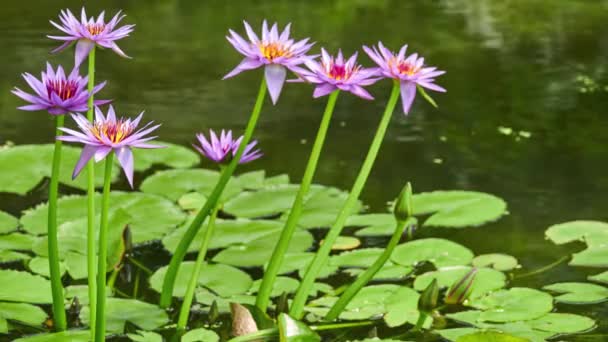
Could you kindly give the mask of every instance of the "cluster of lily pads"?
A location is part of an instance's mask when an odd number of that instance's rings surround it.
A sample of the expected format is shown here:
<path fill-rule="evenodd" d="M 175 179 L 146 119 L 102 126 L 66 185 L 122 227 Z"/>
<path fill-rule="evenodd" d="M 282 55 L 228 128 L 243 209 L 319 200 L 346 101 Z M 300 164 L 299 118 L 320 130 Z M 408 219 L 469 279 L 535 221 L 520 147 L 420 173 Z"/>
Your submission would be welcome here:
<path fill-rule="evenodd" d="M 531 341 L 543 341 L 551 337 L 587 331 L 595 326 L 593 319 L 570 313 L 556 312 L 555 303 L 591 304 L 607 300 L 608 289 L 596 283 L 606 281 L 606 272 L 590 277 L 590 283 L 550 283 L 542 290 L 509 286 L 511 278 L 522 271 L 517 259 L 505 254 L 476 255 L 465 246 L 443 239 L 429 237 L 400 243 L 375 278 L 359 292 L 340 315 L 340 321 L 369 322 L 373 326 L 394 327 L 392 340 L 415 340 L 417 335 L 408 335 L 408 330 L 418 322 L 420 296 L 435 278 L 440 289 L 447 289 L 473 269 L 478 269 L 467 300 L 457 305 L 439 305 L 425 320 L 422 329 L 452 341 L 472 341 L 467 335 L 478 333 L 488 339 L 489 333 L 500 332 Z M 195 168 L 199 163 L 198 155 L 183 147 L 169 144 L 160 153 L 144 151 L 137 156 L 136 170 L 144 172 L 154 165 L 166 166 L 144 179 L 137 192 L 112 193 L 114 206 L 110 214 L 109 255 L 108 272 L 124 273 L 123 265 L 131 263 L 140 275 L 140 289 L 132 293 L 133 287 L 120 278 L 108 294 L 107 332 L 119 336 L 126 332 L 132 341 L 161 341 L 171 327 L 171 314 L 149 302 L 161 288 L 166 267 L 150 270 L 154 265 L 144 259 L 136 260 L 139 251 L 151 248 L 150 242 L 159 241 L 168 252 L 174 251 L 183 231 L 220 176 L 218 171 Z M 286 175 L 267 177 L 263 171 L 254 171 L 231 178 L 224 196 L 225 205 L 210 247 L 214 256 L 205 264 L 196 287 L 194 328 L 182 337 L 182 341 L 218 341 L 228 322 L 208 324 L 210 313 L 217 312 L 221 318 L 230 315 L 230 303 L 253 304 L 260 282 L 256 271 L 264 268 L 297 190 Z M 17 331 L 41 331 L 48 314 L 43 310 L 51 301 L 46 254 L 46 203 L 24 211 L 20 219 L 1 212 L 0 256 L 7 268 L 1 270 L 0 311 L 2 332 L 14 335 Z M 316 327 L 341 294 L 344 281 L 357 276 L 374 262 L 384 249 L 365 246 L 365 239 L 390 236 L 394 228 L 393 213 L 367 213 L 359 202 L 355 214 L 349 217 L 347 225 L 352 233 L 341 237 L 333 247 L 334 251 L 315 286 L 314 298 L 307 303 L 305 320 Z M 22 337 L 17 341 L 88 341 L 88 302 L 84 224 L 87 209 L 81 194 L 62 196 L 59 201 L 59 226 L 60 252 L 67 305 L 78 303 L 77 324 L 73 330 Z M 496 220 L 506 213 L 506 202 L 490 194 L 466 191 L 437 191 L 413 195 L 413 206 L 419 230 L 430 232 L 437 227 L 456 229 L 479 225 Z M 302 218 L 271 295 L 275 300 L 298 289 L 300 276 L 313 256 L 315 230 L 327 228 L 347 194 L 336 188 L 314 185 L 305 203 Z M 577 221 L 549 227 L 546 237 L 559 244 L 583 240 L 588 249 L 574 255 L 570 261 L 573 266 L 606 267 L 605 247 L 608 240 L 608 223 Z M 35 190 L 47 175 L 43 173 L 34 178 L 26 162 L 16 162 L 14 168 L 0 171 L 0 191 L 24 195 Z M 15 156 L 38 155 L 41 163 L 53 153 L 49 145 L 24 145 L 0 149 L 0 162 L 16 161 Z M 178 274 L 174 296 L 183 297 L 194 261 L 183 261 Z M 122 227 L 128 222 L 134 250 L 126 258 Z M 61 181 L 68 188 L 83 189 L 66 176 Z M 328 332 L 302 329 L 299 333 L 314 336 Z M 201 229 L 194 241 L 201 241 L 205 232 Z"/>
<path fill-rule="evenodd" d="M 281 31 L 263 21 L 261 38 L 244 22 L 248 41 L 230 29 L 227 40 L 245 59 L 225 79 L 251 69 L 264 68 L 264 75 L 243 136 L 233 138 L 231 131 L 197 135 L 196 151 L 219 166 L 219 171 L 198 169 L 199 154 L 170 143 L 152 144 L 149 134 L 161 126 L 148 124 L 138 129 L 143 113 L 133 119 L 117 117 L 112 105 L 105 113 L 98 107 L 110 101 L 93 99 L 106 82 L 94 86 L 96 49 L 110 48 L 122 57 L 128 57 L 115 43 L 133 31 L 133 25 L 117 26 L 124 16 L 119 13 L 106 23 L 104 13 L 88 19 L 83 8 L 80 20 L 68 10 L 61 11 L 60 24 L 50 22 L 65 35 L 48 37 L 63 42 L 54 52 L 60 52 L 75 43 L 75 66 L 69 74 L 48 64 L 40 80 L 28 73 L 22 75 L 35 94 L 16 88 L 12 92 L 29 103 L 22 110 L 47 112 L 55 116 L 58 136 L 55 145 L 5 146 L 0 152 L 0 162 L 11 167 L 0 171 L 0 192 L 27 195 L 49 176 L 48 201 L 24 211 L 20 218 L 0 211 L 0 261 L 8 266 L 0 270 L 0 281 L 8 285 L 0 289 L 0 331 L 23 341 L 97 341 L 126 337 L 135 341 L 161 341 L 166 337 L 183 341 L 256 341 L 261 339 L 287 341 L 353 340 L 348 329 L 362 330 L 374 341 L 387 337 L 384 341 L 410 339 L 429 334 L 456 341 L 519 340 L 541 341 L 558 335 L 583 332 L 596 326 L 592 319 L 574 314 L 554 312 L 554 302 L 589 303 L 605 300 L 607 288 L 593 283 L 552 283 L 541 290 L 508 286 L 519 266 L 516 257 L 500 254 L 475 255 L 469 248 L 446 239 L 434 238 L 427 227 L 464 228 L 497 220 L 506 213 L 506 202 L 493 195 L 471 191 L 438 191 L 414 194 L 409 182 L 385 213 L 368 213 L 359 199 L 372 169 L 399 98 L 407 115 L 418 93 L 433 105 L 437 105 L 424 89 L 446 92 L 434 82 L 445 72 L 429 66 L 417 52 L 406 56 L 407 44 L 394 53 L 379 42 L 377 46 L 362 48 L 377 67 L 365 69 L 357 63 L 357 53 L 346 59 L 340 50 L 334 57 L 322 48 L 320 56 L 307 54 L 314 44 L 307 39 L 291 40 L 290 23 Z M 315 84 L 313 97 L 330 96 L 300 184 L 291 184 L 288 175 L 268 176 L 261 170 L 234 176 L 237 166 L 263 156 L 251 139 L 268 91 L 273 104 L 277 104 L 288 71 L 295 74 L 294 82 Z M 364 88 L 386 78 L 394 83 L 384 113 L 350 192 L 312 183 L 339 93 L 348 92 L 370 101 L 374 97 Z M 606 224 L 594 222 L 575 222 L 549 228 L 547 235 L 558 244 L 582 239 L 589 248 L 572 257 L 572 265 L 600 266 L 606 250 Z M 134 174 L 160 164 L 167 167 L 146 177 L 135 191 L 110 191 L 119 178 L 116 165 L 121 167 L 132 190 L 135 186 Z M 149 260 L 150 249 L 162 249 L 158 256 L 171 259 L 166 267 Z M 64 127 L 64 115 L 70 112 L 80 131 Z M 88 76 L 79 77 L 80 65 L 88 58 Z M 82 144 L 84 148 L 62 147 L 62 141 Z M 105 169 L 97 171 L 93 162 L 105 161 Z M 606 282 L 604 272 L 589 280 Z M 382 242 L 369 246 L 372 237 Z M 51 303 L 52 315 L 43 310 Z"/>

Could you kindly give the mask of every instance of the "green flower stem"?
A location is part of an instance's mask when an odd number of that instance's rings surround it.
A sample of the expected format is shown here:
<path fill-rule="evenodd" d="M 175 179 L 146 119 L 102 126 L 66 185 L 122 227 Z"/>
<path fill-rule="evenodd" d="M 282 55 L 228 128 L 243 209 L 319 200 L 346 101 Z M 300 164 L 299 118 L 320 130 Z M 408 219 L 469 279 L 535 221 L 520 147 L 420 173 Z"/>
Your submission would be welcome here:
<path fill-rule="evenodd" d="M 309 267 L 297 291 L 290 310 L 290 316 L 296 319 L 300 319 L 302 317 L 305 304 L 313 286 L 316 278 L 322 268 L 327 262 L 328 256 L 335 241 L 340 234 L 345 224 L 345 223 L 358 199 L 370 173 L 381 145 L 398 99 L 399 97 L 399 83 L 395 81 L 385 110 L 366 157 L 345 203 L 334 224 L 332 225 Z"/>
<path fill-rule="evenodd" d="M 171 259 L 163 284 L 159 305 L 163 308 L 167 308 L 171 303 L 173 291 L 178 270 L 187 252 L 189 246 L 206 218 L 219 200 L 224 189 L 238 165 L 244 151 L 252 136 L 258 120 L 266 93 L 266 82 L 264 76 L 262 79 L 255 104 L 245 130 L 244 137 L 235 156 L 230 163 L 222 173 L 218 182 L 204 205 L 195 217 L 182 238 Z"/>
<path fill-rule="evenodd" d="M 355 295 L 367 284 L 382 267 L 390 257 L 393 251 L 399 242 L 403 234 L 404 229 L 408 226 L 408 221 L 397 221 L 395 230 L 388 244 L 381 255 L 376 260 L 366 271 L 357 278 L 355 282 L 351 284 L 338 300 L 331 308 L 325 317 L 325 320 L 330 321 L 336 320 Z"/>
<path fill-rule="evenodd" d="M 178 333 L 181 331 L 185 330 L 188 320 L 190 312 L 190 308 L 193 300 L 195 290 L 198 284 L 199 277 L 206 255 L 209 243 L 213 235 L 215 227 L 215 222 L 219 209 L 218 205 L 213 211 L 210 217 L 199 251 L 191 277 L 183 301 L 179 315 L 177 326 Z"/>
<path fill-rule="evenodd" d="M 95 336 L 96 312 L 96 247 L 95 203 L 95 173 L 94 162 L 91 158 L 86 167 L 87 175 L 87 258 L 88 286 L 90 317 L 89 323 L 92 340 Z M 93 123 L 94 111 L 94 97 L 93 93 L 95 74 L 95 45 L 90 52 L 88 58 L 88 91 L 90 95 L 88 103 L 87 119 Z"/>
<path fill-rule="evenodd" d="M 110 193 L 114 152 L 110 152 L 106 157 L 102 201 L 99 237 L 98 259 L 97 272 L 97 307 L 95 333 L 95 342 L 100 342 L 105 341 L 105 302 L 106 296 L 105 292 L 106 288 L 107 254 L 107 236 Z"/>
<path fill-rule="evenodd" d="M 65 309 L 64 304 L 64 290 L 62 285 L 59 258 L 59 253 L 57 231 L 57 212 L 58 190 L 61 162 L 62 142 L 56 139 L 54 149 L 51 179 L 49 189 L 48 216 L 48 254 L 52 293 L 53 305 L 52 304 L 54 322 L 55 326 L 58 331 L 66 330 L 67 326 Z M 64 126 L 64 115 L 58 115 L 56 118 L 56 136 L 61 135 L 61 131 L 57 128 Z"/>
<path fill-rule="evenodd" d="M 324 143 L 326 135 L 340 90 L 333 91 L 328 100 L 311 153 L 309 157 L 301 184 L 278 242 L 275 247 L 268 266 L 265 272 L 256 300 L 256 305 L 262 312 L 266 311 L 274 283 L 277 277 L 277 274 L 282 263 L 302 212 L 304 200 L 309 191 L 311 183 L 315 173 L 318 162 Z"/>

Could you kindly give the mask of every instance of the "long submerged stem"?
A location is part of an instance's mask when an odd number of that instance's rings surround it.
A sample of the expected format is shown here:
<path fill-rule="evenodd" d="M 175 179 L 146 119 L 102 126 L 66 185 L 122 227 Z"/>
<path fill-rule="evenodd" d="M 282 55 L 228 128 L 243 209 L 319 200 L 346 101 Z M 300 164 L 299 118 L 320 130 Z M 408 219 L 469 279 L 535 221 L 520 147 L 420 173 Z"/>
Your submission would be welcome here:
<path fill-rule="evenodd" d="M 276 277 L 296 228 L 297 224 L 302 212 L 304 200 L 309 191 L 324 143 L 326 135 L 340 90 L 335 90 L 329 97 L 317 134 L 301 183 L 300 187 L 294 201 L 288 217 L 279 239 L 271 257 L 269 264 L 265 272 L 256 300 L 256 305 L 261 311 L 265 312 L 267 308 L 272 290 Z"/>
<path fill-rule="evenodd" d="M 240 144 L 236 154 L 230 163 L 222 173 L 218 182 L 204 205 L 195 217 L 180 241 L 172 257 L 164 279 L 162 291 L 159 305 L 164 308 L 168 307 L 171 303 L 173 291 L 178 270 L 187 252 L 188 248 L 201 226 L 205 219 L 216 205 L 225 187 L 235 170 L 241 158 L 245 148 L 249 142 L 255 129 L 262 107 L 266 92 L 266 82 L 264 76 L 262 79 L 255 104 L 245 131 L 243 139 Z"/>
<path fill-rule="evenodd" d="M 86 168 L 87 174 L 87 258 L 88 286 L 90 317 L 89 324 L 92 340 L 95 336 L 96 314 L 96 248 L 95 244 L 96 240 L 95 219 L 95 174 L 94 161 L 90 160 L 87 164 Z M 93 92 L 95 76 L 95 47 L 94 45 L 88 56 L 88 90 L 89 94 L 88 105 L 87 118 L 89 122 L 93 122 L 94 103 L 94 96 Z"/>
<path fill-rule="evenodd" d="M 198 283 L 199 277 L 206 255 L 209 243 L 213 235 L 215 227 L 215 222 L 219 208 L 218 205 L 213 211 L 210 217 L 199 251 L 199 253 L 195 262 L 195 266 L 190 279 L 186 293 L 185 293 L 181 309 L 179 315 L 177 326 L 178 333 L 185 330 L 188 320 L 190 312 L 190 308 L 193 300 L 195 290 Z"/>
<path fill-rule="evenodd" d="M 340 234 L 353 208 L 357 201 L 370 173 L 380 148 L 399 96 L 399 83 L 395 81 L 385 110 L 369 150 L 357 177 L 345 203 L 334 224 L 332 225 L 309 267 L 297 291 L 290 310 L 290 316 L 299 320 L 302 316 L 305 304 L 314 282 L 322 267 L 326 264 L 328 256 L 335 241 Z"/>
<path fill-rule="evenodd" d="M 54 149 L 51 179 L 49 189 L 48 216 L 48 254 L 52 293 L 53 305 L 52 304 L 54 322 L 55 326 L 58 331 L 66 330 L 67 326 L 65 309 L 64 304 L 64 292 L 61 279 L 61 274 L 59 262 L 59 253 L 57 231 L 57 213 L 58 187 L 60 172 L 62 146 L 62 142 L 56 139 Z M 56 118 L 56 135 L 62 135 L 58 128 L 64 126 L 64 115 L 58 115 Z"/>
<path fill-rule="evenodd" d="M 101 208 L 101 214 L 99 234 L 98 262 L 97 269 L 97 319 L 95 329 L 95 342 L 105 341 L 105 301 L 106 297 L 105 292 L 106 288 L 107 250 L 107 236 L 110 195 L 110 190 L 112 174 L 113 159 L 114 153 L 110 152 L 106 157 L 103 190 Z"/>
<path fill-rule="evenodd" d="M 366 271 L 357 278 L 355 282 L 351 284 L 332 307 L 326 315 L 324 320 L 331 321 L 336 320 L 355 295 L 367 284 L 382 267 L 390 257 L 393 251 L 399 242 L 403 234 L 404 229 L 408 226 L 408 221 L 397 221 L 395 230 L 388 244 L 381 255 L 376 260 Z"/>

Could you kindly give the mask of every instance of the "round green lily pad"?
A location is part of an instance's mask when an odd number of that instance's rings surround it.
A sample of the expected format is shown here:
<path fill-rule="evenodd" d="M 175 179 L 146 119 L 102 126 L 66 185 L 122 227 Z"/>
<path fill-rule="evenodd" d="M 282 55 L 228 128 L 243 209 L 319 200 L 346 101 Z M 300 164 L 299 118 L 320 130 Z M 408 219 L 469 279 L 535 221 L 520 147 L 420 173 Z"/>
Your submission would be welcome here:
<path fill-rule="evenodd" d="M 439 287 L 449 287 L 458 281 L 468 273 L 472 268 L 468 266 L 453 266 L 438 269 L 438 270 L 425 273 L 417 277 L 414 283 L 414 288 L 419 291 L 423 291 L 432 281 L 433 279 L 437 279 Z M 472 287 L 472 291 L 469 298 L 476 298 L 484 295 L 492 291 L 498 290 L 502 288 L 506 285 L 506 276 L 501 272 L 493 269 L 485 268 L 479 268 L 473 281 Z"/>
<path fill-rule="evenodd" d="M 486 254 L 480 255 L 475 257 L 472 262 L 473 266 L 478 267 L 491 267 L 497 270 L 502 271 L 507 271 L 512 270 L 518 267 L 518 263 L 517 259 L 510 255 L 494 253 L 495 254 Z"/>
<path fill-rule="evenodd" d="M 565 282 L 561 283 L 557 283 L 549 285 L 543 287 L 544 290 L 555 292 L 561 294 L 555 297 L 556 301 L 571 304 L 591 304 L 603 302 L 608 300 L 608 288 L 597 284 L 574 282 Z"/>
<path fill-rule="evenodd" d="M 402 244 L 396 247 L 392 255 L 391 260 L 396 263 L 406 266 L 413 266 L 421 262 L 427 261 L 432 263 L 438 268 L 449 266 L 464 265 L 468 264 L 472 261 L 474 254 L 467 248 L 454 242 L 448 240 L 435 238 L 428 238 L 413 241 Z"/>
<path fill-rule="evenodd" d="M 479 321 L 492 322 L 512 322 L 539 318 L 549 312 L 553 309 L 553 298 L 547 293 L 537 290 L 529 288 L 516 288 L 501 290 L 491 293 L 484 297 L 470 300 L 469 305 L 482 311 L 479 317 Z"/>

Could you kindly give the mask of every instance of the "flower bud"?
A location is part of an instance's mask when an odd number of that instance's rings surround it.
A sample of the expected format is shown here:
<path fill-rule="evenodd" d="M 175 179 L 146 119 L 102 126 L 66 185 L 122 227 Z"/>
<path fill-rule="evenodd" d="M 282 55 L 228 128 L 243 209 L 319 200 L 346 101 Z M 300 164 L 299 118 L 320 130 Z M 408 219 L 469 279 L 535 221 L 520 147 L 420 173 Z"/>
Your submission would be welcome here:
<path fill-rule="evenodd" d="M 422 293 L 419 299 L 418 306 L 418 310 L 426 313 L 430 312 L 437 307 L 438 298 L 439 294 L 439 287 L 436 279 L 433 280 Z"/>
<path fill-rule="evenodd" d="M 394 215 L 398 221 L 406 221 L 409 217 L 413 216 L 412 197 L 412 188 L 409 182 L 403 188 L 395 202 L 394 209 Z"/>
<path fill-rule="evenodd" d="M 460 279 L 453 284 L 449 289 L 446 294 L 445 301 L 446 304 L 462 304 L 470 296 L 473 289 L 473 283 L 475 279 L 478 270 L 477 268 L 473 268 L 468 272 Z"/>

